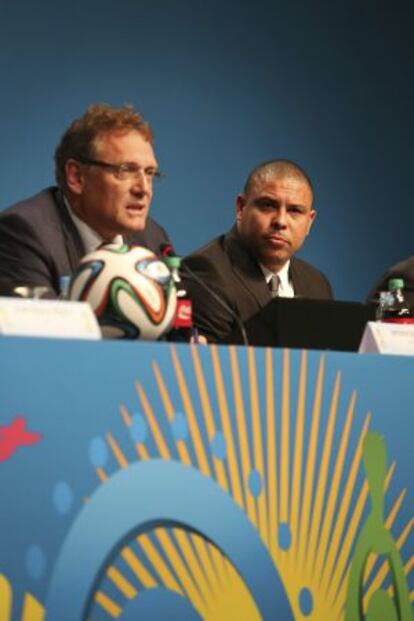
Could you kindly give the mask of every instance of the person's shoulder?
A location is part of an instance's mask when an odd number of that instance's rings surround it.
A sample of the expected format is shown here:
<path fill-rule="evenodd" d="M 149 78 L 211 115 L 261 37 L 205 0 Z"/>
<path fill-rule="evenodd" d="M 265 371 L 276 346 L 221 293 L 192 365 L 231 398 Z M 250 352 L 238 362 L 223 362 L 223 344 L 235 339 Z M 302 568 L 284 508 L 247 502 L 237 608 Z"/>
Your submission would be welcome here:
<path fill-rule="evenodd" d="M 392 276 L 410 277 L 412 281 L 414 278 L 414 255 L 399 262 L 391 267 L 386 273 L 387 275 Z"/>
<path fill-rule="evenodd" d="M 327 277 L 322 271 L 311 264 L 303 260 L 292 256 L 290 268 L 290 275 L 294 285 L 295 292 L 298 296 L 311 298 L 330 299 L 334 298 L 333 290 L 330 282 Z"/>
<path fill-rule="evenodd" d="M 317 277 L 321 277 L 323 279 L 327 281 L 328 280 L 324 273 L 320 270 L 311 264 L 304 260 L 297 257 L 292 257 L 291 262 L 291 268 L 295 270 L 301 271 L 303 273 Z"/>
<path fill-rule="evenodd" d="M 169 237 L 167 232 L 165 228 L 158 222 L 153 218 L 148 216 L 145 229 L 148 233 L 156 233 L 163 237 L 167 240 Z"/>
<path fill-rule="evenodd" d="M 226 236 L 227 235 L 223 234 L 214 238 L 199 248 L 187 255 L 184 259 L 186 261 L 191 261 L 196 258 L 201 258 L 210 259 L 214 260 L 217 256 L 217 254 L 225 254 Z"/>
<path fill-rule="evenodd" d="M 224 243 L 225 235 L 221 235 L 213 239 L 206 244 L 184 257 L 182 261 L 182 276 L 185 281 L 188 275 L 187 268 L 193 273 L 195 273 L 200 277 L 217 286 L 224 278 L 223 273 L 229 271 L 224 267 L 227 259 L 224 249 Z"/>
<path fill-rule="evenodd" d="M 21 218 L 45 218 L 48 212 L 54 212 L 56 203 L 55 200 L 55 196 L 56 188 L 50 187 L 39 192 L 35 195 L 17 202 L 0 212 L 0 218 L 4 219 L 13 216 L 17 216 Z"/>

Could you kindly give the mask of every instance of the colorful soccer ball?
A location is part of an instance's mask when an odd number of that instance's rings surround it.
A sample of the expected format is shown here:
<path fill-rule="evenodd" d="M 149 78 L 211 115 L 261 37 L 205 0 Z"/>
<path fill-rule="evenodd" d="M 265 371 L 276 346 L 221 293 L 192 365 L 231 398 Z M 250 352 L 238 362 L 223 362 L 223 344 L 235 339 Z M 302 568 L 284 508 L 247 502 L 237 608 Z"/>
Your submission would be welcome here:
<path fill-rule="evenodd" d="M 84 257 L 72 278 L 69 291 L 69 299 L 89 302 L 98 320 L 104 337 L 154 340 L 158 339 L 170 329 L 176 306 L 176 290 L 171 272 L 164 263 L 152 251 L 138 246 L 130 248 L 125 245 L 107 244 Z"/>

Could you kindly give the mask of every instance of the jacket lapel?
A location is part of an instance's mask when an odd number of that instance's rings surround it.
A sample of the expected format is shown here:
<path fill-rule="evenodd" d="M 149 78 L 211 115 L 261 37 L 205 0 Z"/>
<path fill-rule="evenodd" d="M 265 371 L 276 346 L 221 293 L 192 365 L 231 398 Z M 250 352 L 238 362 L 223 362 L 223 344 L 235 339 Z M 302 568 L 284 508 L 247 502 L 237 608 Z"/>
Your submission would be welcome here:
<path fill-rule="evenodd" d="M 268 304 L 271 298 L 262 270 L 257 262 L 242 243 L 237 232 L 235 225 L 226 236 L 225 243 L 231 261 L 233 272 L 239 281 L 241 286 L 254 298 L 259 308 L 261 308 Z"/>
<path fill-rule="evenodd" d="M 300 264 L 294 259 L 296 258 L 292 256 L 289 271 L 289 276 L 291 280 L 295 293 L 295 297 L 314 297 L 309 290 L 309 276 L 306 276 L 300 268 Z"/>
<path fill-rule="evenodd" d="M 59 211 L 65 245 L 65 247 L 69 269 L 68 273 L 72 273 L 77 267 L 80 260 L 85 255 L 85 249 L 78 231 L 71 217 L 65 204 L 63 196 L 60 190 L 57 190 L 55 194 L 55 199 L 58 211 Z"/>

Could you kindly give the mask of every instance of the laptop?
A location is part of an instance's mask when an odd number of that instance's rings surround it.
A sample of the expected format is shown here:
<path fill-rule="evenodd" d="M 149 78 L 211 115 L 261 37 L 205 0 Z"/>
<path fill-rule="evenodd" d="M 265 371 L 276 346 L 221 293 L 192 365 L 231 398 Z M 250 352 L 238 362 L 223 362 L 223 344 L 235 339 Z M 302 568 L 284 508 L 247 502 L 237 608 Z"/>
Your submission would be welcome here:
<path fill-rule="evenodd" d="M 279 297 L 274 299 L 256 314 L 244 322 L 248 345 L 261 346 L 299 348 L 344 351 L 358 351 L 366 323 L 375 319 L 375 306 L 355 302 L 297 298 L 285 298 Z M 245 344 L 240 325 L 226 339 L 226 343 Z"/>

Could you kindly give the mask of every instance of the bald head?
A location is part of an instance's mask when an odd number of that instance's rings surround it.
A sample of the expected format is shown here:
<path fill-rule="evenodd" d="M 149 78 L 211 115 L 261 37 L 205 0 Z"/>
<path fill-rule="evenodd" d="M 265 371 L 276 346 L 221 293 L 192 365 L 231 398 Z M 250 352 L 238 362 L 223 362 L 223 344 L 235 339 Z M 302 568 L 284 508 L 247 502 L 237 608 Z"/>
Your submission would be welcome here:
<path fill-rule="evenodd" d="M 307 185 L 311 193 L 313 202 L 314 191 L 312 183 L 306 172 L 298 164 L 286 159 L 275 159 L 261 163 L 251 171 L 245 183 L 243 191 L 245 197 L 249 195 L 253 187 L 273 179 L 292 179 Z"/>

